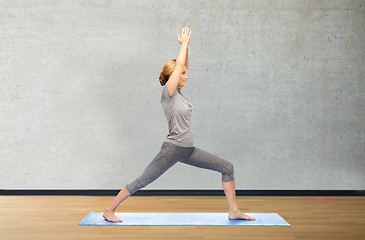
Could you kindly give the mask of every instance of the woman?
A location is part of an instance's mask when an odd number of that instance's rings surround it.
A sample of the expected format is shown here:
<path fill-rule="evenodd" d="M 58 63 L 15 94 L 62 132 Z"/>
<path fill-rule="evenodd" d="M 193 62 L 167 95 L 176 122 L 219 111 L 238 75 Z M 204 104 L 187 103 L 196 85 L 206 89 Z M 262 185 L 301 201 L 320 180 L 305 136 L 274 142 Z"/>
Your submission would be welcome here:
<path fill-rule="evenodd" d="M 255 220 L 256 219 L 240 212 L 236 203 L 234 173 L 234 167 L 231 163 L 212 154 L 193 146 L 192 119 L 192 113 L 193 105 L 181 94 L 181 89 L 186 86 L 188 63 L 188 49 L 191 33 L 188 27 L 182 28 L 181 39 L 178 34 L 178 37 L 181 47 L 176 60 L 170 60 L 166 62 L 160 75 L 160 83 L 163 87 L 161 98 L 160 100 L 169 125 L 169 133 L 162 145 L 160 151 L 139 177 L 125 186 L 115 198 L 113 202 L 105 211 L 103 216 L 107 221 L 118 222 L 123 221 L 115 216 L 114 212 L 121 202 L 140 189 L 146 186 L 155 180 L 176 163 L 180 162 L 202 168 L 213 170 L 222 173 L 222 185 L 228 201 L 229 209 L 229 214 L 228 218 L 232 220 L 237 219 Z"/>

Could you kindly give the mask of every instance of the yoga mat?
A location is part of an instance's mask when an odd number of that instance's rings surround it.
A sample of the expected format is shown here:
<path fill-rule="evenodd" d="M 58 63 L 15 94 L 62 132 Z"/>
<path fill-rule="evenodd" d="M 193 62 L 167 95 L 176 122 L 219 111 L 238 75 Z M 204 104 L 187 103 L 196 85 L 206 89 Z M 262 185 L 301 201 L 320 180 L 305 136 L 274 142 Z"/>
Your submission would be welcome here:
<path fill-rule="evenodd" d="M 83 226 L 88 225 L 98 225 L 121 226 L 166 226 L 197 225 L 202 225 L 207 226 L 211 225 L 222 226 L 291 226 L 281 216 L 276 213 L 244 213 L 255 218 L 255 221 L 247 220 L 228 220 L 228 213 L 114 213 L 117 217 L 123 220 L 122 222 L 109 222 L 103 218 L 103 212 L 94 212 L 92 211 L 78 224 Z"/>

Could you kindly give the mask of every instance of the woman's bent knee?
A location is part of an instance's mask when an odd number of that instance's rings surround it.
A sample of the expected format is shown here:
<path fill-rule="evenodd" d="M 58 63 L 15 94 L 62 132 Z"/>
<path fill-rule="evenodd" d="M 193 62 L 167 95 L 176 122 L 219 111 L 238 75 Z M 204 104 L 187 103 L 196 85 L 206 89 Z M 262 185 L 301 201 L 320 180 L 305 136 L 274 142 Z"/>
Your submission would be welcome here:
<path fill-rule="evenodd" d="M 226 166 L 225 164 L 226 170 L 222 175 L 222 181 L 225 182 L 229 182 L 234 180 L 234 165 L 231 163 L 227 161 L 227 162 Z"/>
<path fill-rule="evenodd" d="M 226 166 L 225 164 L 226 170 L 227 168 L 226 174 L 231 175 L 235 174 L 234 173 L 234 165 L 230 162 L 228 160 Z"/>

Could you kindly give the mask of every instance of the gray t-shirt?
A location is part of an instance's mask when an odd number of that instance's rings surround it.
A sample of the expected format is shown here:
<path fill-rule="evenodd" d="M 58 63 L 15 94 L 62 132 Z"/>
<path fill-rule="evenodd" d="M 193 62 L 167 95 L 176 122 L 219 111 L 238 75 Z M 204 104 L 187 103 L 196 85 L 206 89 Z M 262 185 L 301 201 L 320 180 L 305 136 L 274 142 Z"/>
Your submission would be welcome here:
<path fill-rule="evenodd" d="M 167 85 L 164 85 L 161 96 L 160 100 L 167 120 L 168 121 L 169 131 L 168 135 L 166 137 L 165 142 L 169 142 L 183 147 L 193 147 L 192 117 L 193 106 L 182 94 L 179 90 L 174 92 L 173 96 L 170 96 L 168 90 Z"/>

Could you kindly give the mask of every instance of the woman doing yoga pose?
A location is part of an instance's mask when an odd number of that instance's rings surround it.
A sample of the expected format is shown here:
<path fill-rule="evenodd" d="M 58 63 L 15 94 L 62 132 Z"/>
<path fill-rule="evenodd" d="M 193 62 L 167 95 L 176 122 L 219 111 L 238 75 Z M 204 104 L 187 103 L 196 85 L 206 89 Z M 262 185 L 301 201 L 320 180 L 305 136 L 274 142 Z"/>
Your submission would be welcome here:
<path fill-rule="evenodd" d="M 222 185 L 228 202 L 229 212 L 228 218 L 232 220 L 237 219 L 255 220 L 256 219 L 240 212 L 236 202 L 234 174 L 234 167 L 232 163 L 208 152 L 193 146 L 192 117 L 192 113 L 193 105 L 181 94 L 181 89 L 186 86 L 188 66 L 188 47 L 190 40 L 191 33 L 188 27 L 182 29 L 181 38 L 178 34 L 178 40 L 181 46 L 177 59 L 167 61 L 164 65 L 159 80 L 163 88 L 160 100 L 169 125 L 169 132 L 164 141 L 159 152 L 152 161 L 145 169 L 141 175 L 133 181 L 127 184 L 118 194 L 110 206 L 105 211 L 103 216 L 107 221 L 118 222 L 122 222 L 114 213 L 119 204 L 135 192 L 153 182 L 176 163 L 181 162 L 190 165 L 219 172 L 222 174 Z"/>

